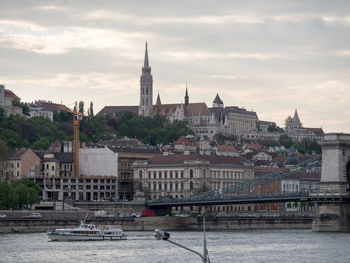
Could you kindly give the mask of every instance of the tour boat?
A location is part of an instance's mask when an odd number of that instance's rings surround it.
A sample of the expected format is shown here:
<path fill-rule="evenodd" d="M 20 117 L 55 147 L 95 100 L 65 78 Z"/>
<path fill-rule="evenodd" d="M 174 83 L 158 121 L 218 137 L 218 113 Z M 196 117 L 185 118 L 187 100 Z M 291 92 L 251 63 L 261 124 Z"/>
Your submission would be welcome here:
<path fill-rule="evenodd" d="M 49 238 L 53 241 L 87 241 L 110 240 L 123 240 L 127 239 L 127 235 L 123 231 L 120 226 L 112 225 L 101 225 L 103 226 L 93 224 L 89 224 L 81 222 L 79 226 L 75 228 L 62 229 L 58 229 L 48 234 Z"/>

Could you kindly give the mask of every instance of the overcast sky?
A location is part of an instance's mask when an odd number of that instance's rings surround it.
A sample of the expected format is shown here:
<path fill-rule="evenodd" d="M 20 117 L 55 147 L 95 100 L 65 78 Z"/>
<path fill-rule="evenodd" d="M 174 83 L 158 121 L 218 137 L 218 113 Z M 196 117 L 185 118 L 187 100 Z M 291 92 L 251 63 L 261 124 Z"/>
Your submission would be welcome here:
<path fill-rule="evenodd" d="M 145 41 L 148 41 L 149 59 L 153 77 L 154 102 L 159 91 L 163 103 L 179 103 L 184 101 L 186 81 L 188 85 L 190 102 L 206 102 L 210 108 L 217 92 L 226 106 L 237 106 L 256 111 L 260 120 L 273 121 L 283 127 L 285 119 L 297 109 L 304 127 L 322 127 L 327 132 L 350 132 L 350 1 L 301 1 L 222 1 L 218 0 L 152 1 L 89 1 L 85 0 L 65 1 L 11 1 L 0 1 L 0 82 L 26 102 L 43 99 L 73 107 L 74 101 L 84 100 L 86 107 L 93 101 L 95 113 L 107 105 L 139 105 L 139 80 L 144 57 Z"/>

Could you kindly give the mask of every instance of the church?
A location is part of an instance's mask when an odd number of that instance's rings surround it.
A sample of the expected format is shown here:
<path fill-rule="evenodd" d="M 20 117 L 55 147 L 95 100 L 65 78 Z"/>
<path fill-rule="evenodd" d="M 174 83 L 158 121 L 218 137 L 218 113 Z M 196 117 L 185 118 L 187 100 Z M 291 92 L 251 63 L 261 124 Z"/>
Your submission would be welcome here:
<path fill-rule="evenodd" d="M 229 106 L 224 107 L 224 103 L 217 93 L 214 99 L 212 108 L 208 108 L 204 102 L 190 102 L 189 93 L 186 84 L 184 103 L 162 104 L 158 93 L 155 105 L 153 102 L 153 78 L 149 61 L 148 52 L 148 46 L 146 41 L 145 49 L 144 62 L 141 73 L 140 82 L 140 95 L 139 106 L 105 106 L 97 115 L 105 115 L 116 116 L 122 112 L 129 111 L 144 117 L 150 117 L 156 115 L 160 115 L 165 116 L 170 122 L 177 121 L 185 121 L 190 129 L 198 136 L 208 137 L 211 141 L 216 134 L 220 133 L 224 135 L 235 135 L 239 138 L 255 139 L 267 137 L 271 137 L 272 133 L 267 131 L 269 126 L 276 126 L 275 122 L 260 121 L 256 112 L 247 110 L 236 106 Z M 300 137 L 303 135 L 307 137 L 312 137 L 315 135 L 311 129 L 302 129 L 300 126 L 297 133 L 295 129 L 293 135 Z M 281 133 L 277 132 L 274 134 L 277 140 Z M 289 126 L 285 131 L 289 132 Z"/>

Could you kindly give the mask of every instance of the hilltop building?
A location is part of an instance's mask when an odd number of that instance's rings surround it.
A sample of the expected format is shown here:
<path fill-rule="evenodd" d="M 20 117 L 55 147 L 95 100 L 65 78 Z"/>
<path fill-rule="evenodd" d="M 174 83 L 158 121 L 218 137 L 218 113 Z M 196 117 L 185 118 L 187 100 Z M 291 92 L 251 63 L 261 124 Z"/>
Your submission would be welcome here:
<path fill-rule="evenodd" d="M 13 92 L 11 90 L 5 89 L 5 86 L 0 84 L 0 107 L 4 109 L 7 116 L 12 115 L 18 115 L 23 116 L 23 112 L 22 108 L 16 105 L 16 102 L 20 103 L 20 101 L 21 99 Z"/>
<path fill-rule="evenodd" d="M 300 140 L 305 137 L 318 139 L 322 137 L 323 133 L 322 129 L 314 128 L 303 128 L 296 111 L 293 118 L 289 117 L 287 121 L 287 126 L 285 131 L 277 126 L 274 122 L 259 120 L 256 112 L 247 110 L 236 106 L 225 106 L 218 93 L 214 98 L 212 108 L 208 108 L 206 104 L 201 102 L 197 103 L 190 102 L 189 92 L 186 84 L 184 103 L 162 104 L 159 93 L 154 106 L 153 103 L 153 79 L 149 62 L 147 41 L 146 43 L 144 61 L 140 81 L 140 99 L 139 106 L 106 106 L 97 114 L 100 115 L 106 114 L 112 116 L 116 116 L 120 113 L 125 111 L 132 112 L 145 117 L 157 115 L 165 116 L 170 122 L 177 121 L 185 121 L 188 127 L 199 137 L 203 136 L 212 140 L 216 134 L 222 134 L 226 136 L 234 135 L 239 139 L 244 139 L 255 140 L 268 138 L 278 140 L 281 134 L 285 132 L 295 139 Z"/>
<path fill-rule="evenodd" d="M 300 141 L 305 138 L 318 139 L 322 139 L 324 133 L 322 128 L 303 128 L 302 124 L 298 115 L 297 109 L 296 108 L 293 118 L 290 115 L 286 120 L 286 125 L 285 130 L 286 134 L 296 140 Z"/>

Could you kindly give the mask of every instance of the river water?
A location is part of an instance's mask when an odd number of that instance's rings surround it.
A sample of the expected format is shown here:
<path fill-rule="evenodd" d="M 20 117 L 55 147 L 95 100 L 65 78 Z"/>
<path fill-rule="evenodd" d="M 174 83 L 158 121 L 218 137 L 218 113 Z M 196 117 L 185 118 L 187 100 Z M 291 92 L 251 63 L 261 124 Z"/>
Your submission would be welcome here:
<path fill-rule="evenodd" d="M 155 239 L 152 232 L 128 232 L 128 240 L 120 241 L 49 242 L 46 233 L 22 234 L 6 234 L 0 235 L 0 262 L 55 262 L 59 263 L 92 262 L 113 262 L 162 263 L 201 262 L 200 257 L 168 242 Z M 207 245 L 211 262 L 281 262 L 285 263 L 292 262 L 319 262 L 345 263 L 350 262 L 350 234 L 342 233 L 314 233 L 309 230 L 250 230 L 248 231 L 213 232 L 207 232 Z M 203 249 L 202 242 L 203 238 L 202 232 L 171 232 L 170 238 L 174 241 L 202 253 Z"/>

